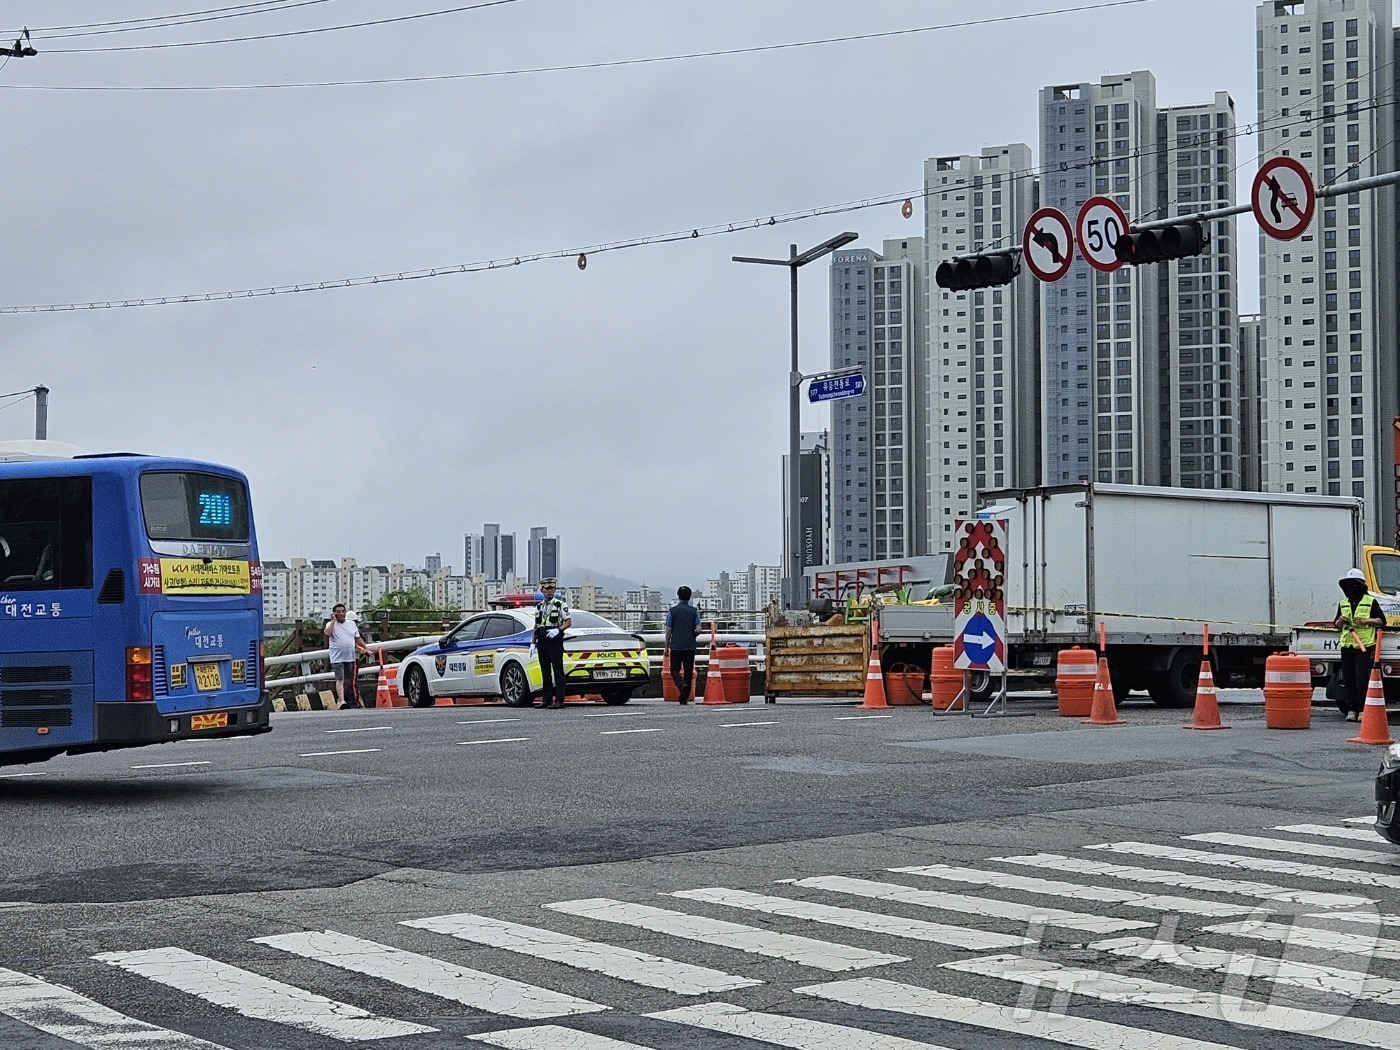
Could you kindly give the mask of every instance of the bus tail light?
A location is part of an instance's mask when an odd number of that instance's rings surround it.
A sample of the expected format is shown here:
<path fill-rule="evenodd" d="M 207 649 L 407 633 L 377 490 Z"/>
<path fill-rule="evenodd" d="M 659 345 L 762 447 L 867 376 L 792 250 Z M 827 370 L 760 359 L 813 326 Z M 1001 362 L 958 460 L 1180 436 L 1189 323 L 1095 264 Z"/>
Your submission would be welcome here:
<path fill-rule="evenodd" d="M 126 651 L 126 698 L 128 702 L 149 702 L 153 700 L 152 654 L 150 647 L 128 647 Z"/>

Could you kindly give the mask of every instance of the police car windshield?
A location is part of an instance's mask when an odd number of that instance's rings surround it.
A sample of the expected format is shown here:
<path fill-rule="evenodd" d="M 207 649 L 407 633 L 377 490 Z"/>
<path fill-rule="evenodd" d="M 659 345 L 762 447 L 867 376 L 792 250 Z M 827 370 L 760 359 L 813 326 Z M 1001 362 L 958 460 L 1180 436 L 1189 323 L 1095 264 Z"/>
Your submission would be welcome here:
<path fill-rule="evenodd" d="M 593 613 L 579 610 L 575 610 L 570 613 L 573 628 L 577 629 L 590 628 L 603 628 L 621 631 L 619 626 Z"/>

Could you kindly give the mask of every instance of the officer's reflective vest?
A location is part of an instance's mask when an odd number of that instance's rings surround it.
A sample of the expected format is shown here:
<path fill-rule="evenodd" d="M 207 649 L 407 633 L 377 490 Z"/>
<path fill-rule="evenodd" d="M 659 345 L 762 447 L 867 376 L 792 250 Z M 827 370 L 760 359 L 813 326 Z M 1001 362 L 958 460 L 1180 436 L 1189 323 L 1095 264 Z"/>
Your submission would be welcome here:
<path fill-rule="evenodd" d="M 1358 624 L 1354 626 L 1344 623 L 1340 632 L 1340 647 L 1345 648 L 1356 648 L 1359 639 L 1361 649 L 1369 649 L 1374 646 L 1377 628 L 1373 625 L 1364 625 Z M 1356 619 L 1368 619 L 1376 617 L 1374 598 L 1368 593 L 1359 600 L 1350 616 Z M 1339 613 L 1345 620 L 1348 616 L 1347 609 L 1349 603 L 1345 601 L 1339 605 Z"/>
<path fill-rule="evenodd" d="M 556 596 L 537 605 L 535 611 L 535 621 L 537 626 L 544 627 L 558 627 L 563 621 L 564 600 Z"/>

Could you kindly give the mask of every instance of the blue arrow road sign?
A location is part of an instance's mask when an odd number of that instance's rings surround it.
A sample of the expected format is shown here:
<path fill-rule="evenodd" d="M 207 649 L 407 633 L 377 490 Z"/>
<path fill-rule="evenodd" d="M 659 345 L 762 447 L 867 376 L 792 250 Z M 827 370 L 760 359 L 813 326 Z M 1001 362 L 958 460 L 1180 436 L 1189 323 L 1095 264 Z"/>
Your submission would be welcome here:
<path fill-rule="evenodd" d="M 816 379 L 811 382 L 808 392 L 809 400 L 813 403 L 862 395 L 865 388 L 865 378 L 860 372 L 848 375 L 822 379 Z"/>
<path fill-rule="evenodd" d="M 981 668 L 988 666 L 995 655 L 998 638 L 996 628 L 990 619 L 982 613 L 977 613 L 968 619 L 962 634 L 963 652 L 968 656 L 971 666 Z"/>

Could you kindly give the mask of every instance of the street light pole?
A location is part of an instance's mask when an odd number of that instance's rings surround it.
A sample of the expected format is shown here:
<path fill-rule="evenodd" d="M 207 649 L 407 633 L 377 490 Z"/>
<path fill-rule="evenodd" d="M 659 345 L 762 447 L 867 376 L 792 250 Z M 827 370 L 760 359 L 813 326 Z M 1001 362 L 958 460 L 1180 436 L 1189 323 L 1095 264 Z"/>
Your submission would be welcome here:
<path fill-rule="evenodd" d="M 786 550 L 784 554 L 784 602 L 789 610 L 805 604 L 805 590 L 802 586 L 802 564 L 800 530 L 801 503 L 799 490 L 800 420 L 800 389 L 803 379 L 799 365 L 798 314 L 798 270 L 804 265 L 824 256 L 857 239 L 859 235 L 853 232 L 845 232 L 799 254 L 797 244 L 791 244 L 788 259 L 773 259 L 750 257 L 733 257 L 734 262 L 787 266 L 790 272 L 791 355 L 790 359 L 789 398 L 788 528 Z"/>

